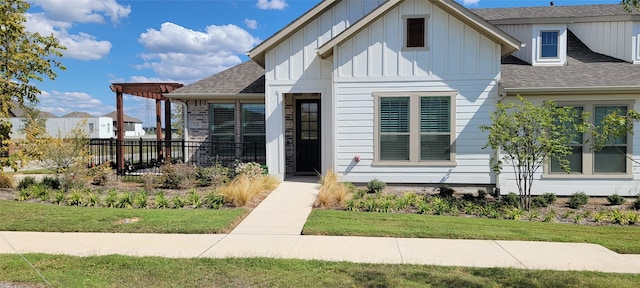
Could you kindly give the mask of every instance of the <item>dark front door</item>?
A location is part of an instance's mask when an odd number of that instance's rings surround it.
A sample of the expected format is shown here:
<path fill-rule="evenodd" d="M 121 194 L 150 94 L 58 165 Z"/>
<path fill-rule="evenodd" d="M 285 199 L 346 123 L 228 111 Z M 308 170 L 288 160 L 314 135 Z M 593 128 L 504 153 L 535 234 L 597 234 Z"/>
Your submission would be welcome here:
<path fill-rule="evenodd" d="M 316 99 L 296 100 L 296 172 L 309 173 L 313 173 L 320 172 L 320 100 Z"/>

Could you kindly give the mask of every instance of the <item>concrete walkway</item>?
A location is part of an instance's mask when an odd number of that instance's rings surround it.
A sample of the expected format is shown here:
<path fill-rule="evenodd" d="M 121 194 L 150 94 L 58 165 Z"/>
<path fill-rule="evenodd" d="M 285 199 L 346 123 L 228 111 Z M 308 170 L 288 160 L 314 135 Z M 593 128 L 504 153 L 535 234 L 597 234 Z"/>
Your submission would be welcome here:
<path fill-rule="evenodd" d="M 275 190 L 241 223 L 229 234 L 186 235 L 182 234 L 58 233 L 24 232 L 0 232 L 0 253 L 28 253 L 66 254 L 80 256 L 119 254 L 137 256 L 156 256 L 176 258 L 208 257 L 213 258 L 236 257 L 256 257 L 310 259 L 367 263 L 416 264 L 479 267 L 509 267 L 525 269 L 580 270 L 625 273 L 640 273 L 640 255 L 621 255 L 595 244 L 515 241 L 431 239 L 364 237 L 312 236 L 299 235 L 317 194 L 316 183 L 305 181 L 286 181 Z"/>

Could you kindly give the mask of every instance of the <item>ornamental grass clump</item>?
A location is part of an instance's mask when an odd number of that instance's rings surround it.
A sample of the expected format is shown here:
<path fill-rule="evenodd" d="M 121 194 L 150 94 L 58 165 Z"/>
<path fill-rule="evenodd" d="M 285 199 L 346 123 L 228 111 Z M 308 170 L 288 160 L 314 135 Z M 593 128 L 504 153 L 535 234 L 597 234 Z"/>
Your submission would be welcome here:
<path fill-rule="evenodd" d="M 340 182 L 338 175 L 330 168 L 321 178 L 321 186 L 318 192 L 318 195 L 314 204 L 314 207 L 345 207 L 347 201 L 350 193 L 349 189 L 345 183 Z"/>
<path fill-rule="evenodd" d="M 279 183 L 278 180 L 268 175 L 261 174 L 250 176 L 246 174 L 240 174 L 234 178 L 231 182 L 224 185 L 218 189 L 220 194 L 224 196 L 226 202 L 238 207 L 244 206 L 252 199 L 263 192 L 275 189 Z"/>

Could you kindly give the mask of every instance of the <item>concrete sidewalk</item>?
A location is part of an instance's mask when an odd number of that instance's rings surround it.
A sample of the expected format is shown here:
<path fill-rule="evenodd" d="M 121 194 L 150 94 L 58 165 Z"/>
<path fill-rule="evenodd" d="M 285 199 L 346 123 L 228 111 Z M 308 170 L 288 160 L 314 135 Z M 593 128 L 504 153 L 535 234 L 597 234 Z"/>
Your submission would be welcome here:
<path fill-rule="evenodd" d="M 229 234 L 201 234 L 197 235 L 175 234 L 61 233 L 23 232 L 0 232 L 0 253 L 35 253 L 64 254 L 80 256 L 119 254 L 137 256 L 155 256 L 177 258 L 267 257 L 271 258 L 308 259 L 365 263 L 408 264 L 420 264 L 477 267 L 508 267 L 524 269 L 579 270 L 624 273 L 640 273 L 640 255 L 621 255 L 595 244 L 516 241 L 400 238 L 323 236 L 299 235 L 316 196 L 318 185 L 308 179 L 302 181 L 286 181 L 275 190 L 241 223 Z"/>

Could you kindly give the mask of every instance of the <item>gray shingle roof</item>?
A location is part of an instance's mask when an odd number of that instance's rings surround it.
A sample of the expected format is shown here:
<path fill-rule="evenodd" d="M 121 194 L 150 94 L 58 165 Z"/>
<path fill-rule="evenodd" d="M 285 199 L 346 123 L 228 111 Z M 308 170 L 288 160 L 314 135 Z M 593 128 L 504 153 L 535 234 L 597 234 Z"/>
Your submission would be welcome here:
<path fill-rule="evenodd" d="M 634 11 L 630 13 L 623 9 L 622 5 L 618 4 L 606 4 L 604 5 L 588 5 L 566 6 L 523 7 L 513 8 L 499 8 L 477 9 L 472 9 L 471 11 L 488 21 L 515 19 L 550 18 L 565 18 L 588 17 L 617 16 L 632 15 L 640 15 L 639 11 Z"/>
<path fill-rule="evenodd" d="M 67 114 L 61 117 L 65 118 L 91 118 L 95 117 L 90 114 L 85 112 L 71 112 Z"/>
<path fill-rule="evenodd" d="M 142 123 L 142 120 L 123 114 L 124 122 L 141 123 Z M 104 115 L 101 117 L 111 117 L 115 123 L 116 120 L 117 122 L 117 116 L 116 111 L 114 111 L 112 112 Z"/>
<path fill-rule="evenodd" d="M 557 87 L 561 88 L 582 87 L 614 87 L 618 86 L 629 87 L 640 87 L 640 65 L 628 63 L 621 60 L 593 52 L 577 38 L 574 34 L 569 31 L 567 39 L 567 65 L 563 66 L 535 67 L 512 56 L 505 58 L 502 65 L 502 85 L 506 88 L 542 88 Z"/>
<path fill-rule="evenodd" d="M 254 61 L 250 60 L 230 68 L 188 85 L 186 85 L 166 95 L 166 96 L 179 98 L 180 96 L 191 95 L 204 97 L 218 95 L 232 95 L 252 93 L 264 93 L 265 87 L 264 69 Z"/>

